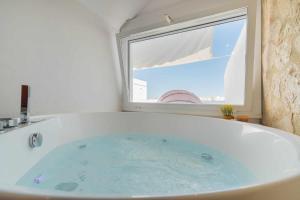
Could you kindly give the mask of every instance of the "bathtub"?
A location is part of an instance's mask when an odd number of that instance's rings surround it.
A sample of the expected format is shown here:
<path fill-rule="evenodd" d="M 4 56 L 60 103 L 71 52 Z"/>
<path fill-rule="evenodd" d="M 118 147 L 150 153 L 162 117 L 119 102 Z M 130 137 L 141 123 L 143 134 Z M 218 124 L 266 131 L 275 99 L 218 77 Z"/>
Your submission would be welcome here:
<path fill-rule="evenodd" d="M 0 134 L 0 153 L 1 157 L 0 172 L 0 199 L 97 199 L 170 199 L 229 200 L 264 200 L 268 199 L 277 200 L 300 200 L 300 164 L 299 160 L 300 146 L 300 138 L 282 131 L 258 125 L 218 119 L 194 116 L 152 113 L 123 113 L 104 113 L 70 114 L 48 117 L 39 122 L 35 123 Z M 232 156 L 244 164 L 255 174 L 257 181 L 250 185 L 223 191 L 195 194 L 171 196 L 156 196 L 112 197 L 85 195 L 75 195 L 71 193 L 63 192 L 44 191 L 17 186 L 16 182 L 33 166 L 50 151 L 63 144 L 89 137 L 104 134 L 121 132 L 137 132 L 151 134 L 168 134 L 187 138 L 210 146 Z M 43 143 L 41 147 L 30 149 L 28 139 L 31 134 L 37 132 L 43 134 Z"/>

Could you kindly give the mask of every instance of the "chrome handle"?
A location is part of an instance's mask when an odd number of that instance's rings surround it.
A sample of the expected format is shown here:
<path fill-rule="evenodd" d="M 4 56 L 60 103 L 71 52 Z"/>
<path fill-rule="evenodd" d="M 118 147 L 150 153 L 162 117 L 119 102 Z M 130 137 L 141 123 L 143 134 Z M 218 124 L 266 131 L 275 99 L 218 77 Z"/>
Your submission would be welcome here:
<path fill-rule="evenodd" d="M 38 147 L 42 145 L 43 139 L 42 134 L 40 133 L 34 133 L 30 135 L 29 138 L 29 146 L 32 148 Z"/>
<path fill-rule="evenodd" d="M 4 122 L 0 121 L 0 131 L 3 131 L 4 129 Z"/>
<path fill-rule="evenodd" d="M 19 120 L 15 118 L 16 119 L 8 118 L 0 118 L 0 130 L 4 130 L 6 128 L 10 128 L 18 126 Z"/>

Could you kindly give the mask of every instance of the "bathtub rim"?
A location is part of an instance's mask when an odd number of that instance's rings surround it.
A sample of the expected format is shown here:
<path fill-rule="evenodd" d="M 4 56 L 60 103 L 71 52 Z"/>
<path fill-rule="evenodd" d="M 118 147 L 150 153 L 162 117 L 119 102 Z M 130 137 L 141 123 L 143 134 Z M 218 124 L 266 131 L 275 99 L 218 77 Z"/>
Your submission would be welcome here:
<path fill-rule="evenodd" d="M 184 199 L 205 198 L 224 198 L 229 196 L 240 195 L 244 195 L 262 191 L 266 189 L 271 188 L 300 179 L 300 171 L 299 173 L 285 177 L 284 178 L 259 184 L 259 183 L 242 186 L 237 188 L 233 188 L 225 190 L 213 191 L 208 192 L 178 195 L 144 195 L 122 196 L 101 196 L 97 194 L 91 195 L 81 194 L 75 193 L 71 193 L 60 191 L 51 192 L 50 190 L 41 190 L 33 188 L 28 188 L 24 186 L 14 186 L 13 185 L 14 189 L 5 189 L 0 188 L 0 198 L 4 195 L 10 198 L 14 199 L 31 197 L 35 198 L 46 199 L 65 199 L 70 200 L 72 199 L 79 200 L 83 199 L 88 200 L 106 200 L 104 199 L 113 200 L 118 199 L 122 200 L 139 199 L 152 199 L 156 200 L 160 199 L 164 200 L 171 199 Z"/>
<path fill-rule="evenodd" d="M 41 190 L 32 188 L 28 188 L 24 186 L 17 186 L 17 185 L 5 187 L 6 186 L 0 188 L 0 197 L 6 194 L 9 198 L 28 197 L 47 199 L 49 198 L 60 199 L 119 199 L 123 200 L 130 199 L 168 199 L 193 198 L 197 197 L 202 198 L 209 198 L 213 197 L 220 198 L 227 196 L 242 194 L 254 193 L 258 191 L 262 190 L 300 179 L 300 168 L 292 174 L 272 180 L 268 180 L 264 182 L 258 182 L 235 188 L 232 188 L 224 190 L 205 192 L 200 193 L 169 195 L 144 195 L 122 196 L 101 196 L 97 194 L 92 195 L 82 194 L 75 193 L 75 194 L 59 191 Z M 294 139 L 300 141 L 300 137 L 284 131 L 277 129 L 257 124 L 248 123 L 237 121 L 230 121 L 218 118 L 190 115 L 182 115 L 184 116 L 193 117 L 201 119 L 202 118 L 210 120 L 220 120 L 227 123 L 236 123 L 241 125 L 252 126 L 266 131 L 270 134 L 285 138 L 293 145 L 296 145 Z M 94 112 L 90 113 L 69 113 L 65 114 L 45 115 L 36 116 L 32 117 L 33 121 L 40 121 L 26 126 L 30 126 L 56 118 L 62 117 L 75 116 L 80 116 L 82 115 L 114 113 L 115 114 L 142 114 L 139 112 Z M 177 116 L 180 114 L 176 114 L 160 113 L 153 112 L 149 113 L 141 113 L 147 115 L 155 114 L 173 116 Z M 299 156 L 300 148 L 297 148 Z M 13 129 L 12 131 L 17 130 Z"/>

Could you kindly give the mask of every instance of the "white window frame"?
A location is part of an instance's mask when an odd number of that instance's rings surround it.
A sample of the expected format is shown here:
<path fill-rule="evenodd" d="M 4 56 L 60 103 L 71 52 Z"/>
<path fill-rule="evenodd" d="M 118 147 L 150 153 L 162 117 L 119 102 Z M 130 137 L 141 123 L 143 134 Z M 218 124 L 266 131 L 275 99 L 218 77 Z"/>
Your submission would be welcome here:
<path fill-rule="evenodd" d="M 253 83 L 255 81 L 254 76 L 255 71 L 260 71 L 259 61 L 255 63 L 254 54 L 255 56 L 256 45 L 249 45 L 255 42 L 257 32 L 252 30 L 250 25 L 248 12 L 246 7 L 216 14 L 209 16 L 183 22 L 145 31 L 126 34 L 121 33 L 117 34 L 117 43 L 123 81 L 123 111 L 132 111 L 153 112 L 172 113 L 187 114 L 208 116 L 221 117 L 220 108 L 221 105 L 199 104 L 177 104 L 159 103 L 137 102 L 131 102 L 132 81 L 133 77 L 129 61 L 129 45 L 131 41 L 143 40 L 143 38 L 147 38 L 154 37 L 158 35 L 169 34 L 172 32 L 180 31 L 182 29 L 190 29 L 210 26 L 246 18 L 247 22 L 246 60 L 246 65 L 244 105 L 234 105 L 235 113 L 238 114 L 245 114 L 253 118 L 261 118 L 261 108 L 258 113 L 253 107 L 256 104 L 252 101 L 258 101 L 260 106 L 260 94 L 255 94 L 255 87 Z M 255 69 L 259 67 L 259 70 Z"/>

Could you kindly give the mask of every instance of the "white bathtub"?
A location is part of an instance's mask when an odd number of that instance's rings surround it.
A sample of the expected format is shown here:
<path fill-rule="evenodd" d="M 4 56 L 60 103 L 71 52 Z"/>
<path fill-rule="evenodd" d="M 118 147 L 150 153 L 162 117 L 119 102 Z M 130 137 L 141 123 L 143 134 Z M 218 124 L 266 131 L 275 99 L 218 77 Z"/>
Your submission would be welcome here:
<path fill-rule="evenodd" d="M 296 136 L 278 130 L 256 125 L 210 118 L 180 115 L 145 113 L 93 113 L 91 114 L 72 114 L 53 117 L 26 127 L 16 129 L 0 135 L 0 154 L 1 158 L 0 171 L 0 199 L 109 199 L 101 196 L 78 196 L 65 192 L 50 192 L 16 186 L 16 182 L 35 164 L 46 154 L 56 147 L 65 143 L 84 138 L 101 134 L 127 132 L 138 132 L 152 134 L 169 134 L 188 138 L 200 143 L 205 144 L 222 151 L 237 159 L 248 167 L 256 176 L 257 182 L 252 185 L 220 192 L 215 192 L 177 196 L 149 197 L 118 197 L 114 199 L 168 199 L 231 200 L 265 200 L 269 199 L 276 200 L 300 200 L 300 138 Z M 40 132 L 43 136 L 43 144 L 40 148 L 31 149 L 28 144 L 28 136 L 35 132 Z"/>

